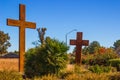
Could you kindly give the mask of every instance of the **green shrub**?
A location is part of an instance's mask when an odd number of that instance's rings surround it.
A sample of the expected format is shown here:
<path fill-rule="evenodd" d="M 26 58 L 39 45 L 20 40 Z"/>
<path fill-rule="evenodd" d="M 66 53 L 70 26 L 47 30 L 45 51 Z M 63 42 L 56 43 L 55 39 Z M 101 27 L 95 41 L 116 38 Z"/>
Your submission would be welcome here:
<path fill-rule="evenodd" d="M 102 73 L 102 71 L 100 67 L 101 66 L 96 65 L 91 67 L 90 66 L 89 70 L 95 73 Z"/>
<path fill-rule="evenodd" d="M 45 43 L 46 44 L 41 45 L 38 47 L 28 50 L 26 54 L 25 72 L 25 74 L 29 77 L 39 76 L 43 75 L 52 74 L 58 74 L 61 69 L 65 68 L 67 63 L 68 57 L 66 51 L 67 53 L 68 48 L 64 42 L 61 42 L 55 39 L 46 38 Z"/>
<path fill-rule="evenodd" d="M 59 74 L 59 78 L 62 79 L 63 79 L 68 76 L 72 74 L 74 74 L 74 72 L 72 71 L 67 71 L 65 72 L 60 72 Z"/>
<path fill-rule="evenodd" d="M 109 72 L 111 71 L 111 67 L 109 66 L 105 66 L 104 68 L 103 66 L 103 71 L 108 73 Z"/>
<path fill-rule="evenodd" d="M 69 63 L 71 64 L 75 64 L 75 56 L 71 54 L 69 54 Z"/>
<path fill-rule="evenodd" d="M 13 71 L 9 71 L 5 70 L 4 71 L 0 71 L 0 80 L 22 80 L 22 76 L 17 72 Z"/>
<path fill-rule="evenodd" d="M 117 69 L 117 71 L 120 71 L 120 64 L 118 64 Z"/>
<path fill-rule="evenodd" d="M 110 65 L 117 68 L 118 71 L 120 71 L 120 58 L 116 59 L 113 59 L 109 60 L 109 65 Z"/>
<path fill-rule="evenodd" d="M 120 58 L 116 59 L 110 59 L 109 62 L 110 65 L 116 67 L 119 63 L 120 65 Z"/>
<path fill-rule="evenodd" d="M 93 54 L 89 54 L 87 55 L 82 55 L 82 64 L 85 64 L 89 65 L 91 60 L 94 59 L 94 55 Z"/>
<path fill-rule="evenodd" d="M 120 73 L 116 73 L 118 74 L 111 75 L 109 76 L 109 80 L 120 80 Z"/>
<path fill-rule="evenodd" d="M 103 53 L 105 54 L 100 54 L 94 55 L 94 57 L 90 59 L 89 60 L 89 64 L 92 65 L 97 65 L 95 64 L 107 66 L 110 59 L 120 58 L 119 57 L 116 53 Z"/>
<path fill-rule="evenodd" d="M 99 74 L 105 72 L 110 72 L 111 71 L 111 67 L 109 66 L 102 66 L 96 65 L 91 67 L 88 69 L 94 73 L 98 73 Z"/>

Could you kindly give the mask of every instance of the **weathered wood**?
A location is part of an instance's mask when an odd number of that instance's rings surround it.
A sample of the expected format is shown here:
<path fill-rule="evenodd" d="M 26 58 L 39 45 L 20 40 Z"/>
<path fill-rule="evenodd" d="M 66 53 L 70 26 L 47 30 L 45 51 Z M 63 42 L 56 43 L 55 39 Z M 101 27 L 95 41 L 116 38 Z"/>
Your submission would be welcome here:
<path fill-rule="evenodd" d="M 22 73 L 24 73 L 24 61 L 25 47 L 25 28 L 31 28 L 35 29 L 36 27 L 36 23 L 30 22 L 26 22 L 25 19 L 26 15 L 25 17 L 25 5 L 21 4 L 19 6 L 19 20 L 7 19 L 7 25 L 12 26 L 18 26 L 19 28 L 19 52 L 20 56 L 19 61 L 19 71 Z"/>
<path fill-rule="evenodd" d="M 70 40 L 70 45 L 76 45 L 76 52 L 75 59 L 76 63 L 80 65 L 81 63 L 81 58 L 82 48 L 83 44 L 84 46 L 88 46 L 89 42 L 88 40 L 82 40 L 82 32 L 77 32 L 77 39 L 75 40 Z"/>

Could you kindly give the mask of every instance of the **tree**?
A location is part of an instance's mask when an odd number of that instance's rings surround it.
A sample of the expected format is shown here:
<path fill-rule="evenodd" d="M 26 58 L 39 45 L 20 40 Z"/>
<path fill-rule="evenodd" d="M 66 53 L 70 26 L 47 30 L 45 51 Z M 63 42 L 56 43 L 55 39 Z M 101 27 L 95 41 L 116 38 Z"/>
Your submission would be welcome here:
<path fill-rule="evenodd" d="M 44 44 L 44 41 L 45 31 L 48 29 L 44 28 L 39 28 L 37 29 L 39 37 L 39 42 L 41 42 L 41 44 Z"/>
<path fill-rule="evenodd" d="M 86 54 L 84 55 L 88 54 L 92 54 L 97 53 L 99 52 L 100 44 L 98 41 L 94 41 L 92 42 L 91 42 L 89 46 L 86 47 L 86 45 L 82 50 L 82 54 Z M 76 50 L 76 46 L 73 51 L 73 54 Z"/>
<path fill-rule="evenodd" d="M 39 40 L 37 41 L 32 42 L 32 44 L 36 46 L 37 48 L 41 43 L 41 45 L 45 43 L 45 31 L 48 29 L 44 28 L 39 28 L 37 29 Z"/>
<path fill-rule="evenodd" d="M 6 34 L 2 31 L 0 31 L 0 53 L 1 55 L 5 53 L 7 53 L 8 46 L 9 48 L 11 46 L 10 41 L 9 43 L 10 38 L 7 32 L 7 34 Z"/>
<path fill-rule="evenodd" d="M 88 47 L 89 47 L 89 52 L 90 54 L 97 53 L 98 53 L 98 52 L 100 45 L 98 41 L 93 41 L 93 43 L 92 41 Z"/>
<path fill-rule="evenodd" d="M 116 40 L 116 43 L 115 41 L 113 45 L 115 50 L 119 47 L 120 47 L 120 40 Z"/>
<path fill-rule="evenodd" d="M 102 46 L 103 47 L 99 47 L 99 49 L 98 53 L 101 54 L 107 53 L 109 49 Z M 109 50 L 109 52 L 110 52 L 110 51 Z"/>
<path fill-rule="evenodd" d="M 85 55 L 89 54 L 89 47 L 87 47 L 85 46 L 82 50 L 82 54 L 86 54 Z"/>
<path fill-rule="evenodd" d="M 36 76 L 48 74 L 52 74 L 59 73 L 59 71 L 65 67 L 67 62 L 68 56 L 67 58 L 67 53 L 66 53 L 68 49 L 68 48 L 64 42 L 60 42 L 59 40 L 49 38 L 48 36 L 45 40 L 45 44 L 40 45 L 39 47 L 33 48 L 27 51 L 26 56 L 25 72 L 27 75 L 33 77 L 31 76 Z"/>
<path fill-rule="evenodd" d="M 19 51 L 16 50 L 12 53 L 18 54 L 19 56 Z"/>

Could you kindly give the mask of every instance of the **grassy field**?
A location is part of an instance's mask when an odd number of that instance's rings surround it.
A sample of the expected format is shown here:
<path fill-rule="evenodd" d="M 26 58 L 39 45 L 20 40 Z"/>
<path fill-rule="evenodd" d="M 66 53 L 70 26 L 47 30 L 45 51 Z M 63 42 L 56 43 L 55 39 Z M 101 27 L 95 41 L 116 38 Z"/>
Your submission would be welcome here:
<path fill-rule="evenodd" d="M 72 65 L 69 64 L 66 69 L 62 70 L 60 74 L 58 76 L 54 75 L 49 75 L 51 74 L 40 77 L 36 77 L 32 80 L 62 80 L 60 79 L 65 80 L 120 80 L 120 72 L 117 72 L 115 68 L 112 68 L 110 72 L 106 73 L 105 72 L 98 74 L 100 73 L 94 73 L 87 69 L 91 66 L 85 65 L 80 66 Z"/>
<path fill-rule="evenodd" d="M 95 73 L 89 70 L 89 68 L 92 66 L 84 65 L 80 66 L 68 64 L 67 66 L 68 67 L 63 70 L 62 69 L 60 73 L 56 75 L 57 74 L 50 74 L 42 76 L 37 76 L 33 78 L 28 78 L 25 80 L 120 80 L 120 72 L 118 72 L 113 66 L 110 71 L 110 72 Z M 23 80 L 21 75 L 17 72 L 13 71 L 9 71 L 5 70 L 4 71 L 0 71 L 0 80 Z"/>

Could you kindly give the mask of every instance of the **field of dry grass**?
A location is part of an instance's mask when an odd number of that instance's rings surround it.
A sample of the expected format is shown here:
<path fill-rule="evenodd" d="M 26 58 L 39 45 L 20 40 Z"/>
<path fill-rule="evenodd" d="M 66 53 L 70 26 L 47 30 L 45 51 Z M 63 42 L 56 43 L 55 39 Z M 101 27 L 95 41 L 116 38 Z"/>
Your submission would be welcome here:
<path fill-rule="evenodd" d="M 89 67 L 85 65 L 79 66 L 68 64 L 66 69 L 64 69 L 62 75 L 59 75 L 62 76 L 63 75 L 65 77 L 58 77 L 55 75 L 49 75 L 51 74 L 40 77 L 35 77 L 34 80 L 120 80 L 120 72 L 115 72 L 103 73 L 99 74 L 90 72 L 87 68 Z"/>

